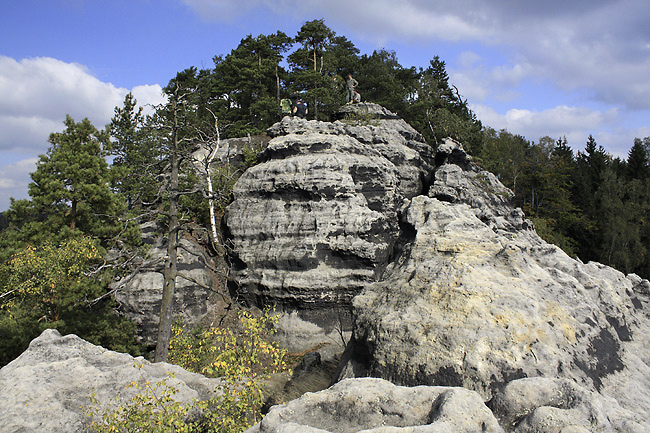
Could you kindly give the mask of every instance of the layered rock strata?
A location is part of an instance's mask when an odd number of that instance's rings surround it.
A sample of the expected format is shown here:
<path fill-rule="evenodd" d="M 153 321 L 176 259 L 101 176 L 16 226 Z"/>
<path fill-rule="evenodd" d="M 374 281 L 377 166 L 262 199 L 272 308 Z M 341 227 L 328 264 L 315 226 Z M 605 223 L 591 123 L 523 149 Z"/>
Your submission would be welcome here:
<path fill-rule="evenodd" d="M 157 232 L 155 223 L 147 223 L 142 226 L 143 238 L 150 247 L 147 258 L 136 272 L 120 281 L 115 287 L 115 298 L 120 306 L 120 312 L 136 324 L 138 340 L 146 346 L 155 346 L 158 328 L 164 278 L 164 269 L 167 245 L 163 236 Z M 214 266 L 208 253 L 196 242 L 189 237 L 180 239 L 180 247 L 178 251 L 178 274 L 174 296 L 174 317 L 181 319 L 186 324 L 195 325 L 208 315 L 215 306 L 208 287 L 218 289 L 218 282 L 206 262 Z"/>
<path fill-rule="evenodd" d="M 286 117 L 268 131 L 273 138 L 258 159 L 262 162 L 246 171 L 234 186 L 234 202 L 229 206 L 226 219 L 235 259 L 232 280 L 233 290 L 241 299 L 258 306 L 271 304 L 288 311 L 298 311 L 304 319 L 329 328 L 338 324 L 352 297 L 368 284 L 378 280 L 387 264 L 391 261 L 402 232 L 399 225 L 399 213 L 404 200 L 420 194 L 427 186 L 433 163 L 430 148 L 419 134 L 403 121 L 381 107 L 371 104 L 365 104 L 356 108 L 364 111 L 364 120 L 352 120 L 330 123 Z"/>

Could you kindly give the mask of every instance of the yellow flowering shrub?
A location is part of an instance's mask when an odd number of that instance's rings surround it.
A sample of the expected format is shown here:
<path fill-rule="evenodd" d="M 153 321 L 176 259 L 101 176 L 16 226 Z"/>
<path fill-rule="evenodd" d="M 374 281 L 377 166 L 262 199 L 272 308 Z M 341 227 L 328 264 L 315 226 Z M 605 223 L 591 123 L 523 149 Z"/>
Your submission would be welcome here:
<path fill-rule="evenodd" d="M 119 401 L 119 396 L 115 398 L 115 403 L 120 405 L 114 409 L 103 411 L 95 395 L 91 396 L 91 406 L 86 412 L 89 418 L 87 427 L 90 431 L 100 433 L 125 432 L 146 432 L 155 433 L 196 432 L 196 425 L 187 421 L 194 405 L 176 401 L 173 396 L 179 391 L 164 379 L 154 384 L 147 382 L 131 382 L 126 388 L 140 390 L 125 402 Z M 135 368 L 142 368 L 142 364 L 134 364 Z"/>
<path fill-rule="evenodd" d="M 263 384 L 272 374 L 287 370 L 286 360 L 287 352 L 269 340 L 279 317 L 268 310 L 258 315 L 243 310 L 238 314 L 238 328 L 213 328 L 188 332 L 178 323 L 174 324 L 168 360 L 190 371 L 222 379 L 222 384 L 215 389 L 214 397 L 206 401 L 197 401 L 186 405 L 172 403 L 175 390 L 163 381 L 151 386 L 144 387 L 141 394 L 115 409 L 104 412 L 98 421 L 98 411 L 94 411 L 91 415 L 95 421 L 90 427 L 94 432 L 206 432 L 225 433 L 242 432 L 261 419 L 261 409 L 264 402 Z M 189 416 L 198 412 L 201 416 Z"/>

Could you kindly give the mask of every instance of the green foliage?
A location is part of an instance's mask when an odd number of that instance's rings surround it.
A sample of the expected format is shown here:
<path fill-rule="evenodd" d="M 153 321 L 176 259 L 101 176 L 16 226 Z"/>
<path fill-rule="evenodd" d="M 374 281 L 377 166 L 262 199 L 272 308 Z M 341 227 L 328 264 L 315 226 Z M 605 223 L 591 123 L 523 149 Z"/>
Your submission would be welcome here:
<path fill-rule="evenodd" d="M 359 83 L 358 90 L 364 99 L 381 105 L 407 119 L 409 112 L 407 108 L 413 101 L 418 78 L 415 68 L 404 69 L 398 62 L 395 51 L 382 50 L 374 51 L 372 55 L 363 55 L 360 59 L 357 72 L 355 76 Z"/>
<path fill-rule="evenodd" d="M 374 125 L 378 124 L 377 120 L 373 114 L 369 112 L 364 112 L 360 110 L 356 110 L 358 111 L 345 113 L 345 115 L 342 121 L 349 124 L 354 125 Z"/>
<path fill-rule="evenodd" d="M 542 137 L 536 144 L 504 131 L 497 132 L 489 128 L 484 131 L 484 144 L 478 160 L 484 168 L 493 172 L 515 193 L 515 205 L 521 207 L 534 222 L 538 233 L 546 240 L 559 246 L 571 256 L 579 256 L 584 262 L 592 260 L 607 264 L 627 273 L 634 272 L 646 278 L 650 275 L 650 228 L 646 218 L 650 213 L 650 159 L 648 153 L 650 138 L 636 139 L 626 161 L 611 157 L 590 135 L 584 150 L 574 155 L 565 138 L 555 141 L 549 137 Z"/>
<path fill-rule="evenodd" d="M 49 140 L 52 145 L 46 155 L 41 155 L 36 170 L 31 176 L 33 181 L 29 186 L 29 192 L 37 212 L 47 212 L 51 215 L 50 223 L 55 222 L 59 228 L 65 225 L 72 230 L 78 228 L 87 233 L 92 233 L 104 238 L 112 236 L 110 232 L 115 227 L 111 220 L 103 216 L 119 214 L 121 205 L 111 192 L 108 164 L 105 159 L 108 142 L 108 136 L 105 132 L 96 130 L 86 118 L 77 124 L 69 115 L 65 120 L 66 130 L 61 133 L 52 133 Z"/>
<path fill-rule="evenodd" d="M 111 190 L 112 174 L 105 159 L 110 144 L 106 131 L 99 131 L 86 119 L 78 123 L 68 115 L 65 122 L 66 128 L 63 132 L 50 134 L 51 146 L 46 155 L 41 155 L 35 171 L 31 175 L 33 181 L 29 186 L 30 200 L 12 200 L 11 208 L 5 213 L 10 226 L 0 234 L 0 260 L 4 260 L 29 245 L 39 245 L 47 241 L 55 243 L 84 235 L 100 239 L 103 246 L 107 248 L 117 244 L 136 247 L 141 243 L 139 230 L 136 224 L 129 222 L 124 200 Z"/>
<path fill-rule="evenodd" d="M 309 67 L 313 64 L 313 71 L 318 71 L 318 60 L 323 58 L 323 53 L 335 33 L 324 24 L 324 19 L 307 21 L 301 28 L 295 38 L 295 42 L 303 44 L 303 48 L 295 51 L 290 57 L 290 61 L 295 65 L 305 69 Z"/>
<path fill-rule="evenodd" d="M 345 101 L 342 87 L 344 80 L 342 76 L 354 71 L 358 62 L 358 50 L 346 37 L 338 36 L 325 25 L 323 20 L 315 20 L 304 23 L 294 40 L 302 45 L 287 57 L 291 70 L 287 80 L 287 86 L 289 94 L 301 96 L 309 105 L 309 117 L 320 120 L 331 120 L 338 109 Z"/>
<path fill-rule="evenodd" d="M 650 137 L 647 137 L 643 140 L 637 138 L 634 140 L 634 144 L 628 154 L 626 176 L 627 174 L 628 179 L 635 179 L 642 180 L 650 178 Z"/>
<path fill-rule="evenodd" d="M 134 325 L 113 315 L 111 299 L 100 299 L 105 293 L 105 286 L 111 274 L 98 272 L 97 266 L 102 260 L 104 253 L 97 240 L 83 237 L 70 239 L 60 246 L 47 242 L 38 247 L 28 247 L 17 253 L 0 266 L 0 362 L 3 366 L 22 352 L 32 339 L 48 328 L 58 329 L 62 334 L 74 333 L 91 342 L 116 350 L 139 353 L 139 347 L 134 340 Z M 101 279 L 92 273 L 97 272 Z"/>
<path fill-rule="evenodd" d="M 96 129 L 87 119 L 77 123 L 68 116 L 65 122 L 66 130 L 50 135 L 51 146 L 46 155 L 41 155 L 28 190 L 32 200 L 14 200 L 7 214 L 9 225 L 0 235 L 0 271 L 5 277 L 0 280 L 1 306 L 0 314 L 1 356 L 0 362 L 4 364 L 20 354 L 31 340 L 46 328 L 56 328 L 63 334 L 74 333 L 87 340 L 113 349 L 138 353 L 140 348 L 134 343 L 134 325 L 114 315 L 112 301 L 104 298 L 109 282 L 125 259 L 119 254 L 109 263 L 104 262 L 108 248 L 125 251 L 136 249 L 142 244 L 137 224 L 129 221 L 124 200 L 111 189 L 112 175 L 105 158 L 110 146 L 107 133 Z"/>
<path fill-rule="evenodd" d="M 289 47 L 291 40 L 287 35 L 279 31 L 271 35 L 248 36 L 240 41 L 240 45 L 224 58 L 218 56 L 214 58 L 215 69 L 205 73 L 205 80 L 210 92 L 205 105 L 221 119 L 221 124 L 228 125 L 224 132 L 224 137 L 237 137 L 260 134 L 269 126 L 280 118 L 279 107 L 282 80 L 286 80 L 286 71 L 280 66 L 282 55 Z"/>
<path fill-rule="evenodd" d="M 206 401 L 196 401 L 186 404 L 177 403 L 174 399 L 177 389 L 163 380 L 153 385 L 134 382 L 130 387 L 139 387 L 142 391 L 126 402 L 117 402 L 117 407 L 103 411 L 95 399 L 88 411 L 89 416 L 93 419 L 89 427 L 96 432 L 128 432 L 132 431 L 153 432 L 214 432 L 225 433 L 242 432 L 261 418 L 260 410 L 264 401 L 263 383 L 273 374 L 287 369 L 285 362 L 286 351 L 280 349 L 269 339 L 278 318 L 267 310 L 259 317 L 243 310 L 239 315 L 239 333 L 232 328 L 213 328 L 206 330 L 196 329 L 190 332 L 185 331 L 179 323 L 174 324 L 170 349 L 169 360 L 190 371 L 204 374 L 211 377 L 220 377 L 224 381 L 215 390 L 215 396 Z"/>
<path fill-rule="evenodd" d="M 162 433 L 175 432 L 195 432 L 200 431 L 188 420 L 194 408 L 192 404 L 186 404 L 173 399 L 179 390 L 168 382 L 166 378 L 154 384 L 144 381 L 130 383 L 126 389 L 140 390 L 126 402 L 121 401 L 119 395 L 114 398 L 115 409 L 103 411 L 99 402 L 93 394 L 91 398 L 91 404 L 86 409 L 86 414 L 89 418 L 87 428 L 93 432 L 102 433 L 121 432 L 125 433 L 136 432 Z M 141 363 L 133 366 L 142 369 Z"/>
<path fill-rule="evenodd" d="M 259 316 L 243 310 L 239 314 L 239 326 L 242 331 L 238 333 L 230 328 L 212 328 L 206 331 L 196 330 L 192 332 L 185 332 L 177 323 L 173 328 L 173 335 L 170 347 L 170 354 L 169 361 L 191 371 L 203 374 L 210 377 L 223 377 L 227 380 L 237 381 L 246 378 L 253 380 L 267 377 L 271 374 L 287 369 L 283 359 L 287 353 L 269 341 L 279 317 L 267 310 Z"/>
<path fill-rule="evenodd" d="M 484 129 L 484 143 L 481 154 L 476 156 L 483 168 L 495 174 L 505 186 L 511 189 L 516 196 L 521 195 L 520 191 L 521 185 L 518 181 L 522 175 L 527 150 L 531 144 L 523 137 L 518 135 L 514 135 L 504 130 L 497 132 L 491 128 Z"/>
<path fill-rule="evenodd" d="M 483 136 L 481 132 L 482 126 L 468 106 L 467 101 L 462 98 L 457 88 L 449 83 L 445 62 L 435 55 L 426 69 L 420 69 L 417 75 L 417 81 L 413 90 L 413 98 L 407 109 L 407 115 L 403 117 L 417 129 L 424 134 L 429 143 L 435 146 L 445 138 L 450 137 L 462 143 L 470 155 L 480 155 L 482 146 Z"/>
<path fill-rule="evenodd" d="M 156 201 L 158 191 L 156 178 L 161 172 L 162 155 L 151 130 L 148 126 L 149 120 L 144 117 L 141 107 L 136 109 L 137 102 L 130 92 L 125 98 L 123 108 L 116 107 L 111 122 L 108 126 L 112 139 L 111 146 L 111 153 L 114 157 L 111 169 L 113 190 L 123 196 L 129 209 L 141 208 Z"/>

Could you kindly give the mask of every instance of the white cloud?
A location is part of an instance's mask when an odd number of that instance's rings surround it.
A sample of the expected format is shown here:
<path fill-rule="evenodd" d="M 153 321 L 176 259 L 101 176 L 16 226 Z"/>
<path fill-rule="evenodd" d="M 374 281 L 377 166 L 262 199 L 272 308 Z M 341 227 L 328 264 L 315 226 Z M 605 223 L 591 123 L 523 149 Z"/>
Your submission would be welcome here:
<path fill-rule="evenodd" d="M 0 61 L 1 80 L 0 91 L 3 96 L 0 106 L 1 115 L 52 117 L 63 112 L 76 117 L 88 117 L 92 122 L 103 121 L 112 111 L 114 106 L 118 105 L 126 92 L 125 89 L 119 89 L 109 83 L 102 82 L 90 74 L 83 65 L 68 63 L 56 59 L 45 57 L 24 59 L 19 62 L 9 57 L 1 56 Z"/>
<path fill-rule="evenodd" d="M 0 56 L 0 132 L 0 160 L 5 164 L 0 166 L 0 209 L 8 208 L 9 196 L 25 197 L 29 179 L 26 175 L 34 169 L 30 158 L 46 152 L 49 146 L 48 139 L 50 133 L 63 130 L 65 117 L 67 113 L 78 121 L 86 117 L 99 129 L 103 128 L 113 116 L 115 106 L 121 106 L 128 90 L 103 82 L 95 77 L 82 65 L 46 57 L 18 60 L 5 56 Z M 163 101 L 161 87 L 157 84 L 134 87 L 133 92 L 140 105 L 157 104 Z"/>
<path fill-rule="evenodd" d="M 4 133 L 0 136 L 0 150 L 19 150 L 26 153 L 31 152 L 42 153 L 48 148 L 47 139 L 51 132 L 62 130 L 66 113 L 78 120 L 88 117 L 96 127 L 102 128 L 110 121 L 115 106 L 121 105 L 128 90 L 103 82 L 91 75 L 83 65 L 68 63 L 55 59 L 46 57 L 18 60 L 4 56 L 0 56 L 0 100 L 0 127 Z M 159 85 L 134 87 L 138 101 L 143 104 L 161 102 L 161 89 Z"/>
<path fill-rule="evenodd" d="M 143 106 L 143 111 L 145 115 L 153 113 L 155 106 L 166 102 L 166 98 L 163 93 L 160 85 L 145 85 L 135 86 L 131 91 L 139 106 Z"/>
<path fill-rule="evenodd" d="M 408 1 L 397 2 L 388 0 L 377 0 L 370 3 L 337 0 L 333 5 L 329 4 L 323 11 L 328 16 L 334 15 L 336 19 L 344 22 L 350 29 L 361 30 L 368 34 L 375 33 L 379 38 L 388 39 L 405 38 L 412 41 L 423 38 L 433 38 L 451 41 L 456 41 L 489 37 L 492 31 L 482 24 L 482 19 L 477 16 L 471 17 L 463 16 L 449 11 L 447 7 L 433 7 L 418 5 Z"/>
<path fill-rule="evenodd" d="M 201 16 L 216 20 L 233 19 L 255 8 L 265 8 L 282 16 L 325 18 L 327 23 L 342 24 L 358 37 L 373 41 L 381 45 L 399 41 L 431 46 L 440 41 L 469 43 L 502 48 L 512 65 L 504 65 L 502 81 L 532 74 L 551 82 L 560 89 L 572 91 L 584 91 L 598 101 L 638 109 L 650 108 L 650 57 L 647 50 L 650 45 L 650 10 L 646 0 L 603 0 L 579 1 L 549 0 L 534 2 L 504 2 L 476 0 L 462 0 L 451 2 L 440 0 L 368 0 L 364 1 L 332 0 L 326 3 L 315 0 L 286 0 L 282 1 L 260 0 L 243 0 L 235 3 L 227 0 L 183 0 Z"/>
<path fill-rule="evenodd" d="M 492 127 L 497 130 L 505 129 L 512 133 L 522 135 L 530 140 L 535 141 L 544 136 L 549 136 L 555 139 L 566 136 L 569 144 L 575 149 L 581 149 L 584 145 L 588 136 L 596 131 L 605 131 L 616 126 L 620 113 L 615 109 L 610 109 L 606 111 L 599 111 L 584 107 L 570 107 L 564 105 L 541 111 L 535 111 L 524 109 L 510 109 L 504 114 L 499 114 L 490 107 L 479 105 L 472 105 L 471 108 L 483 123 Z M 630 146 L 632 143 L 616 143 L 610 142 L 608 149 L 612 152 L 621 152 L 620 146 Z M 620 131 L 616 134 L 620 138 L 622 132 L 629 136 L 629 131 Z M 598 141 L 598 134 L 594 136 Z"/>
<path fill-rule="evenodd" d="M 38 158 L 29 158 L 24 160 L 9 164 L 0 167 L 0 211 L 8 209 L 10 204 L 10 198 L 21 199 L 28 198 L 27 186 L 31 180 L 29 176 L 35 169 Z"/>

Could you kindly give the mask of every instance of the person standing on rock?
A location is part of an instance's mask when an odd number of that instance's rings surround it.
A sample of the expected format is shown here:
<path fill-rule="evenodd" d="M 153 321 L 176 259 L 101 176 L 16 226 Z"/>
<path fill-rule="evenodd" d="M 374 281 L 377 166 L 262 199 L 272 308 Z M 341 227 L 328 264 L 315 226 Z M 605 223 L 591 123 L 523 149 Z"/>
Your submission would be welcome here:
<path fill-rule="evenodd" d="M 294 105 L 292 112 L 292 113 L 297 116 L 304 119 L 308 113 L 308 111 L 307 104 L 301 98 L 296 101 L 295 107 Z"/>
<path fill-rule="evenodd" d="M 292 108 L 291 100 L 287 98 L 283 98 L 280 103 L 282 116 L 290 115 L 291 113 L 291 106 Z"/>
<path fill-rule="evenodd" d="M 349 104 L 354 103 L 355 99 L 355 88 L 359 83 L 353 78 L 351 73 L 348 73 L 348 78 L 346 82 L 346 88 L 347 92 L 346 99 L 347 104 Z"/>

